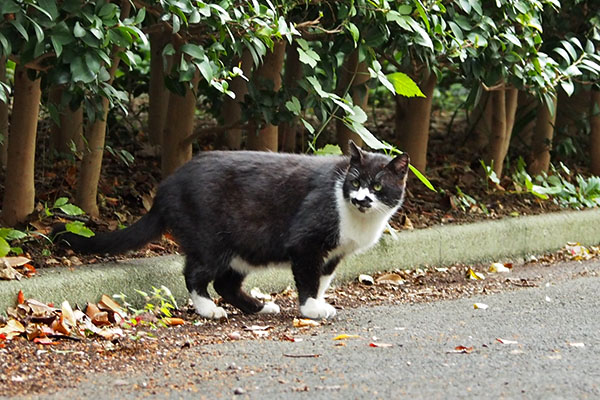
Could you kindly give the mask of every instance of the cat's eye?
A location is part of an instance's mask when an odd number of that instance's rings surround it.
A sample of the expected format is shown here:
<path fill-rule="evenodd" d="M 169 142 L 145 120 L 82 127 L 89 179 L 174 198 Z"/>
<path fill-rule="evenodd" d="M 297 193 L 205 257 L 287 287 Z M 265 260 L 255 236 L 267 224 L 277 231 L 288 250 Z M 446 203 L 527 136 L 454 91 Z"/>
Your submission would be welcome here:
<path fill-rule="evenodd" d="M 351 181 L 352 186 L 356 188 L 360 187 L 360 181 L 357 179 L 355 179 Z"/>
<path fill-rule="evenodd" d="M 382 189 L 383 188 L 381 183 L 378 182 L 373 184 L 373 190 L 377 192 L 381 191 Z"/>

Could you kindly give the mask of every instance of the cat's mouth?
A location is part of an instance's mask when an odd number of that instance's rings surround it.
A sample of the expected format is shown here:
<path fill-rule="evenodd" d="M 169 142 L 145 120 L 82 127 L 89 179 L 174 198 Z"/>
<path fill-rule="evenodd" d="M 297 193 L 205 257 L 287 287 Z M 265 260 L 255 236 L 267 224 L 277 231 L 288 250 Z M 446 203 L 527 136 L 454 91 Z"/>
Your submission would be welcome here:
<path fill-rule="evenodd" d="M 372 201 L 370 199 L 358 200 L 354 197 L 351 201 L 351 202 L 356 208 L 356 209 L 362 213 L 365 213 L 371 210 L 371 206 Z"/>

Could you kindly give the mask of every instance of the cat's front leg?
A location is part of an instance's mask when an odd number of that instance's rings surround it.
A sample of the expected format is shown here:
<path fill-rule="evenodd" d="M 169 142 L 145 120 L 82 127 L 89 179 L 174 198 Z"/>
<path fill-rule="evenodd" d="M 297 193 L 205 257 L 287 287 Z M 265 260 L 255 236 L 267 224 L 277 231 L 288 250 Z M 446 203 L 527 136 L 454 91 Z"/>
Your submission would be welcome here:
<path fill-rule="evenodd" d="M 324 295 L 333 277 L 333 272 L 340 259 L 331 260 L 326 263 L 320 258 L 304 255 L 293 257 L 292 268 L 298 292 L 300 309 L 301 316 L 313 319 L 332 318 L 336 315 L 336 309 L 324 300 Z"/>

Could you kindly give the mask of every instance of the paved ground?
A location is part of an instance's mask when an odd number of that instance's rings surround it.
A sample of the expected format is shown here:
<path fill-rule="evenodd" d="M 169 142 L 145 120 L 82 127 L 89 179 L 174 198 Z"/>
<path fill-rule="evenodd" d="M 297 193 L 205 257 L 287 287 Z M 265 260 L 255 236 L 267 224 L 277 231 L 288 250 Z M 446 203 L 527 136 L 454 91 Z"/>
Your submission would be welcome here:
<path fill-rule="evenodd" d="M 66 389 L 50 395 L 37 397 L 63 399 L 97 398 L 102 392 L 102 398 L 128 399 L 139 398 L 235 398 L 268 399 L 308 398 L 312 399 L 419 398 L 437 399 L 460 398 L 600 398 L 600 296 L 600 261 L 581 264 L 565 264 L 545 275 L 540 286 L 474 298 L 414 305 L 367 307 L 342 312 L 332 324 L 307 331 L 300 342 L 262 340 L 231 342 L 216 345 L 183 347 L 173 362 L 156 365 L 152 370 L 125 374 L 120 371 L 99 375 L 86 375 L 77 389 Z M 344 347 L 332 338 L 343 333 L 361 336 L 343 341 Z M 454 353 L 456 346 L 474 347 L 470 353 Z M 370 348 L 369 342 L 388 343 L 393 347 Z M 476 302 L 488 304 L 488 309 L 473 309 Z M 498 338 L 517 342 L 503 345 Z"/>

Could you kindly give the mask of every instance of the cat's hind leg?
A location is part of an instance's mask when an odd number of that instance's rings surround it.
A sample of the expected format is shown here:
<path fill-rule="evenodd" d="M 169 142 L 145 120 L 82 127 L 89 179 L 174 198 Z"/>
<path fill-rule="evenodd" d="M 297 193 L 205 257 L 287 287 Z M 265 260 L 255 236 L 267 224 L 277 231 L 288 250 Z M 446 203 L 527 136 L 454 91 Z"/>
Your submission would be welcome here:
<path fill-rule="evenodd" d="M 242 288 L 242 283 L 245 277 L 243 274 L 230 268 L 228 268 L 219 274 L 214 281 L 214 288 L 217 293 L 222 296 L 225 301 L 246 313 L 266 313 L 271 314 L 280 312 L 279 306 L 273 302 L 263 303 L 244 292 Z"/>
<path fill-rule="evenodd" d="M 210 297 L 207 288 L 209 283 L 212 279 L 212 275 L 205 270 L 202 266 L 200 259 L 192 255 L 187 255 L 184 271 L 185 282 L 195 309 L 196 313 L 205 318 L 216 319 L 227 318 L 227 313 L 222 307 L 218 307 Z"/>

